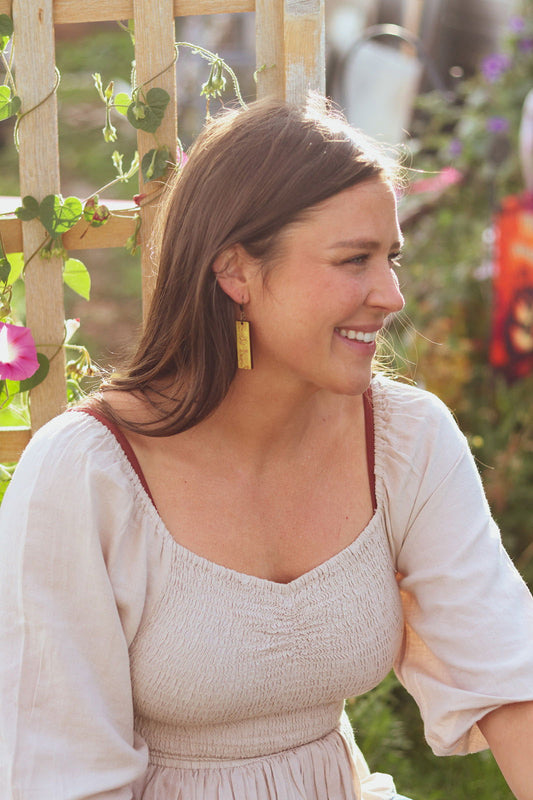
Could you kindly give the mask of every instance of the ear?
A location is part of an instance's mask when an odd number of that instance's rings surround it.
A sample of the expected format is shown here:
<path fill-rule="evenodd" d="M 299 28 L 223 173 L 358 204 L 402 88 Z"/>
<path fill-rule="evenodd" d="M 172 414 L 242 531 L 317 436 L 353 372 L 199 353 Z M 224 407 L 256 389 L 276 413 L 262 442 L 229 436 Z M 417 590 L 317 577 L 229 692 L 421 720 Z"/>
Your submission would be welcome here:
<path fill-rule="evenodd" d="M 238 304 L 250 302 L 250 281 L 253 269 L 258 270 L 254 259 L 248 254 L 241 244 L 237 243 L 229 247 L 216 257 L 212 267 L 218 283 L 223 291 Z"/>

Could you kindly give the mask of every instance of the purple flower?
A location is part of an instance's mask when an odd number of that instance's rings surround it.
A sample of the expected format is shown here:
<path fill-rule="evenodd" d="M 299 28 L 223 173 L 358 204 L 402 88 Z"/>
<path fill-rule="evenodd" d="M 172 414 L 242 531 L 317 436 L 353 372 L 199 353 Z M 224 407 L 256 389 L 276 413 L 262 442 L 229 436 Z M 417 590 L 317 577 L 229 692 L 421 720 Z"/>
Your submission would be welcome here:
<path fill-rule="evenodd" d="M 511 59 L 507 54 L 499 53 L 494 53 L 483 59 L 481 66 L 481 70 L 484 77 L 487 82 L 492 83 L 496 82 L 509 68 L 511 65 Z"/>
<path fill-rule="evenodd" d="M 533 37 L 526 37 L 519 39 L 518 44 L 519 50 L 523 53 L 530 53 L 533 49 Z"/>
<path fill-rule="evenodd" d="M 506 117 L 498 116 L 489 117 L 486 123 L 486 128 L 489 132 L 498 134 L 499 133 L 506 133 L 509 129 L 509 121 Z"/>
<path fill-rule="evenodd" d="M 510 31 L 517 34 L 523 31 L 525 27 L 525 19 L 521 16 L 515 15 L 510 18 L 509 23 L 509 27 Z"/>
<path fill-rule="evenodd" d="M 455 138 L 450 141 L 449 146 L 449 155 L 452 157 L 457 157 L 462 154 L 463 145 L 459 138 Z"/>

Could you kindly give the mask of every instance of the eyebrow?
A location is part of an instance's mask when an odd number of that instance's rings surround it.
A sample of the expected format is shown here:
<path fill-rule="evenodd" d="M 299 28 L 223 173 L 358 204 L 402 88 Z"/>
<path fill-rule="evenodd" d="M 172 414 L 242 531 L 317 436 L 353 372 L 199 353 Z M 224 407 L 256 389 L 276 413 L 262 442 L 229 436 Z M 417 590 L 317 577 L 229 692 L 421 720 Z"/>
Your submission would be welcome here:
<path fill-rule="evenodd" d="M 381 243 L 374 240 L 368 240 L 358 239 L 356 240 L 343 240 L 330 245 L 329 249 L 341 248 L 350 249 L 350 248 L 355 249 L 374 250 L 380 247 Z M 401 248 L 404 243 L 403 236 L 400 241 L 393 242 L 391 246 L 392 249 Z"/>

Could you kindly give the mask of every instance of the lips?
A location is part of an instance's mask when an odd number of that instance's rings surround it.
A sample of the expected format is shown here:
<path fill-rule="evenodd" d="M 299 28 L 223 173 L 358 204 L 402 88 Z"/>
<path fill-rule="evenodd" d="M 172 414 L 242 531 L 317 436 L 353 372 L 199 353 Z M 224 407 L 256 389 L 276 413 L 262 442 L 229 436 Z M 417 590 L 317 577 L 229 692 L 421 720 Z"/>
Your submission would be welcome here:
<path fill-rule="evenodd" d="M 335 331 L 342 337 L 354 341 L 362 342 L 368 344 L 374 343 L 376 339 L 378 331 L 367 331 L 369 332 L 354 330 L 356 329 L 335 328 Z"/>

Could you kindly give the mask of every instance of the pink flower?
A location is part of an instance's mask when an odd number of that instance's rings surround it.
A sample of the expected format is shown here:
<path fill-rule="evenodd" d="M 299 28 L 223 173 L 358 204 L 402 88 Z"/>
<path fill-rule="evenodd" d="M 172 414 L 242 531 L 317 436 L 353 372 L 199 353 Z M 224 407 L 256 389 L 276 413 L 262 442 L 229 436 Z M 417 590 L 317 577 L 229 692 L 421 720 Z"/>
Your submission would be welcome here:
<path fill-rule="evenodd" d="M 31 332 L 28 328 L 7 323 L 0 323 L 0 379 L 19 381 L 31 377 L 37 370 L 39 366 L 35 345 Z"/>
<path fill-rule="evenodd" d="M 443 192 L 447 187 L 461 182 L 463 175 L 460 171 L 453 167 L 447 166 L 442 169 L 440 173 L 432 177 L 415 181 L 409 189 L 409 193 L 414 194 L 425 192 Z"/>

